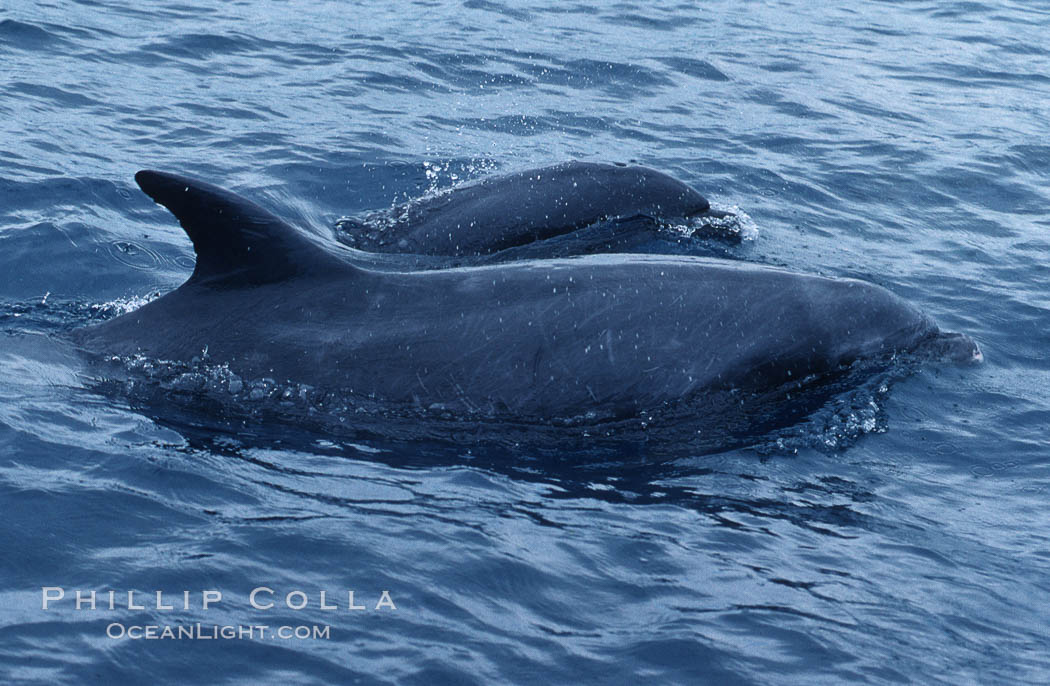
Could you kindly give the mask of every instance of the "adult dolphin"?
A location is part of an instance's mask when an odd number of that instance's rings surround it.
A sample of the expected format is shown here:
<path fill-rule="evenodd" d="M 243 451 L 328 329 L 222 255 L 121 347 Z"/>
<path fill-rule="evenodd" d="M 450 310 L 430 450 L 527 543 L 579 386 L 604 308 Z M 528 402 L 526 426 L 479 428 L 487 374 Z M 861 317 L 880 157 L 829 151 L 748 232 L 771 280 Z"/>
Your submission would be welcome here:
<path fill-rule="evenodd" d="M 692 221 L 697 236 L 712 236 L 739 240 L 739 236 L 720 229 L 727 214 L 716 210 L 696 190 L 669 175 L 647 167 L 574 161 L 551 166 L 490 177 L 355 219 L 349 218 L 339 221 L 337 239 L 352 247 L 373 252 L 458 257 L 482 256 L 563 235 L 603 221 L 628 221 L 627 230 L 654 229 L 658 221 Z M 612 249 L 622 247 L 616 235 L 600 236 L 600 242 Z M 647 223 L 629 221 L 641 218 L 648 219 Z"/>
<path fill-rule="evenodd" d="M 428 408 L 435 406 L 493 417 L 534 418 L 630 416 L 721 388 L 761 388 L 831 370 L 853 361 L 912 349 L 934 339 L 968 360 L 980 357 L 976 345 L 966 336 L 941 334 L 931 319 L 887 290 L 862 281 L 800 274 L 773 267 L 712 259 L 662 256 L 605 255 L 423 271 L 401 271 L 372 264 L 367 253 L 317 242 L 260 207 L 220 188 L 172 174 L 141 170 L 135 177 L 143 191 L 177 217 L 194 244 L 197 260 L 193 275 L 179 288 L 133 312 L 73 333 L 82 348 L 103 355 L 136 355 L 187 362 L 204 356 L 248 379 L 266 377 L 345 392 L 391 405 Z"/>

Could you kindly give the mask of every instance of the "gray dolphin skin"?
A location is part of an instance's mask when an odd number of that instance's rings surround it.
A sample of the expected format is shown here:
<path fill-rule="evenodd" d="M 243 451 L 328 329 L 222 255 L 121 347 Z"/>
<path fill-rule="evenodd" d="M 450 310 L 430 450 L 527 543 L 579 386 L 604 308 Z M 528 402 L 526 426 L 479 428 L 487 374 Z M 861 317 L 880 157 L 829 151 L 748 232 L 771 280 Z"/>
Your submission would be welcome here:
<path fill-rule="evenodd" d="M 369 215 L 364 221 L 342 220 L 339 239 L 352 247 L 372 252 L 403 253 L 456 257 L 484 255 L 561 235 L 603 220 L 643 216 L 655 219 L 725 218 L 725 213 L 711 210 L 709 202 L 691 187 L 664 173 L 644 167 L 574 161 L 552 166 L 491 177 Z"/>
<path fill-rule="evenodd" d="M 960 334 L 942 334 L 928 317 L 886 289 L 862 281 L 801 274 L 773 267 L 707 258 L 619 254 L 420 271 L 400 271 L 369 260 L 369 254 L 310 237 L 256 205 L 220 188 L 172 174 L 141 170 L 135 177 L 142 190 L 176 216 L 194 244 L 197 260 L 193 275 L 179 288 L 128 314 L 74 332 L 74 340 L 90 353 L 188 362 L 201 356 L 246 378 L 270 378 L 348 392 L 392 405 L 459 408 L 486 415 L 525 418 L 574 417 L 588 412 L 620 416 L 688 399 L 713 389 L 764 387 L 825 372 L 856 360 L 911 350 L 928 340 L 941 341 L 955 358 L 976 359 L 981 355 L 972 340 Z"/>

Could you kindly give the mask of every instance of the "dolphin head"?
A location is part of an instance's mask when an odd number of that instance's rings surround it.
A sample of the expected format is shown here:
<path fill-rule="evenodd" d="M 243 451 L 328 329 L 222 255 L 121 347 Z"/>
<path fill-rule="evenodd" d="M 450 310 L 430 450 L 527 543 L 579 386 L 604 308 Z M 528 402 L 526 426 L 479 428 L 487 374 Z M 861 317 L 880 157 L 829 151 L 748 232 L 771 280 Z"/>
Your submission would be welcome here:
<path fill-rule="evenodd" d="M 974 339 L 963 333 L 937 331 L 920 346 L 920 353 L 937 360 L 964 365 L 981 364 L 984 360 L 984 356 L 980 347 Z"/>

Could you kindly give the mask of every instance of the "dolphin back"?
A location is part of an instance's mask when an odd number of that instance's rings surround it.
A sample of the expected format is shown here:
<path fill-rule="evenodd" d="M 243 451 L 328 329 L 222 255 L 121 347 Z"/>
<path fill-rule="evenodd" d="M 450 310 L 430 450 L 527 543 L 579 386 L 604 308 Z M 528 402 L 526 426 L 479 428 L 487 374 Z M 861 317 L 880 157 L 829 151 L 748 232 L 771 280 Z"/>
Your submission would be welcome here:
<path fill-rule="evenodd" d="M 660 219 L 706 216 L 710 209 L 710 202 L 686 184 L 666 174 L 646 167 L 583 162 L 572 162 L 487 178 L 369 215 L 363 220 L 345 219 L 338 226 L 340 240 L 353 247 L 372 252 L 407 253 L 438 256 L 467 257 L 486 255 L 568 234 L 601 221 L 646 217 L 653 226 Z"/>

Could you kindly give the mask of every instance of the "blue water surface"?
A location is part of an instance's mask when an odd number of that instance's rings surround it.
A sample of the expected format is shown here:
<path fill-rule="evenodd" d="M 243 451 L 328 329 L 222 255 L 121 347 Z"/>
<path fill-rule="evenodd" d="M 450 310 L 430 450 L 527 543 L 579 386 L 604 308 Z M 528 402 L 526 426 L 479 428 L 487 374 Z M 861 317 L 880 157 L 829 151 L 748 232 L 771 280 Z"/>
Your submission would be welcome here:
<path fill-rule="evenodd" d="M 61 0 L 0 7 L 0 510 L 0 677 L 5 683 L 834 684 L 1050 683 L 1050 218 L 1050 5 L 1045 0 L 840 2 L 558 3 L 493 0 L 337 3 Z M 735 258 L 878 282 L 923 308 L 945 328 L 974 335 L 987 360 L 976 368 L 928 365 L 901 380 L 831 404 L 769 445 L 655 456 L 636 442 L 611 455 L 414 441 L 334 439 L 284 426 L 212 429 L 175 409 L 167 417 L 93 391 L 63 334 L 179 285 L 193 268 L 192 247 L 174 220 L 137 190 L 132 177 L 140 167 L 182 172 L 238 191 L 323 234 L 343 215 L 378 209 L 469 179 L 574 159 L 644 163 L 683 179 L 720 205 L 750 214 L 758 236 L 733 249 Z M 234 639 L 113 639 L 114 626 L 194 626 L 268 626 L 272 632 Z M 328 627 L 327 635 L 285 639 L 273 634 L 278 627 Z M 273 609 L 253 609 L 247 597 L 257 587 L 272 588 Z M 63 588 L 65 598 L 42 609 L 42 588 Z M 75 606 L 75 591 L 96 591 L 96 609 Z M 301 611 L 284 602 L 296 590 L 308 597 Z M 203 591 L 221 591 L 223 600 L 203 609 Z"/>

